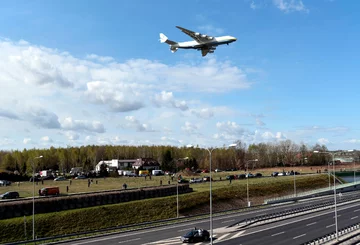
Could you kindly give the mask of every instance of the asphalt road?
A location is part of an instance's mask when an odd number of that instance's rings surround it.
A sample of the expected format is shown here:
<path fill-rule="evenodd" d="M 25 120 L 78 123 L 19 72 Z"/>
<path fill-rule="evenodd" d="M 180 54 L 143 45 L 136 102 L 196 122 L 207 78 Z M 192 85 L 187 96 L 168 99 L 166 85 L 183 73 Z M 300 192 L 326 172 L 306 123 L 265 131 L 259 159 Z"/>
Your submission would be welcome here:
<path fill-rule="evenodd" d="M 329 196 L 304 201 L 297 203 L 284 206 L 275 206 L 250 212 L 235 214 L 213 218 L 214 239 L 214 243 L 225 244 L 303 244 L 303 243 L 329 233 L 335 231 L 334 222 L 334 210 L 330 209 L 276 222 L 275 223 L 246 228 L 246 230 L 228 229 L 223 228 L 227 226 L 245 219 L 259 215 L 263 215 L 301 207 L 311 204 L 316 204 L 331 200 L 334 196 Z M 199 220 L 162 227 L 123 233 L 101 237 L 68 242 L 63 244 L 79 245 L 90 244 L 88 245 L 107 244 L 123 244 L 128 245 L 153 244 L 172 245 L 181 244 L 179 237 L 195 227 L 205 229 L 209 229 L 209 219 Z M 360 204 L 350 204 L 338 208 L 338 219 L 339 229 L 354 223 L 360 222 Z M 352 193 L 344 193 L 343 197 L 350 195 L 360 195 L 360 192 Z M 201 245 L 207 243 L 197 243 Z"/>

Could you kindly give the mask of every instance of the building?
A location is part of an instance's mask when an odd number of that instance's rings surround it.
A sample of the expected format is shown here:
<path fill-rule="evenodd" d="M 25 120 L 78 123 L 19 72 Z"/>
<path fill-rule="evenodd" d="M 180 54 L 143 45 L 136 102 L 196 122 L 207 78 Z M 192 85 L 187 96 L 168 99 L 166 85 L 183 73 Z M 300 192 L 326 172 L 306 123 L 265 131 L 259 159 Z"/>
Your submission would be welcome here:
<path fill-rule="evenodd" d="M 138 160 L 132 159 L 125 159 L 123 160 L 113 159 L 111 160 L 103 160 L 98 163 L 95 168 L 95 170 L 96 172 L 100 172 L 101 165 L 103 164 L 107 165 L 107 169 L 109 172 L 117 170 L 121 170 L 125 169 L 132 168 L 133 164 Z"/>
<path fill-rule="evenodd" d="M 137 169 L 141 168 L 145 170 L 158 170 L 160 169 L 160 165 L 158 161 L 152 158 L 138 158 L 140 159 L 136 159 L 136 161 L 132 166 L 133 169 Z"/>

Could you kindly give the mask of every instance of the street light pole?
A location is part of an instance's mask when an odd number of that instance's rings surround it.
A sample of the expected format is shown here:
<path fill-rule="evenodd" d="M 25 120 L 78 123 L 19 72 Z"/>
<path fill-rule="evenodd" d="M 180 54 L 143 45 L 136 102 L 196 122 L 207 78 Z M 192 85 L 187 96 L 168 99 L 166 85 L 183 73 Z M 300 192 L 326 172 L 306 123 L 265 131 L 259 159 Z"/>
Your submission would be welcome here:
<path fill-rule="evenodd" d="M 249 193 L 249 179 L 248 164 L 250 162 L 256 162 L 259 160 L 257 159 L 253 159 L 255 160 L 250 160 L 246 161 L 246 171 L 247 175 L 246 173 L 247 185 L 247 206 L 250 207 L 251 205 L 250 206 Z"/>
<path fill-rule="evenodd" d="M 211 150 L 207 148 L 204 148 L 209 152 L 210 158 L 210 170 L 209 168 L 210 176 L 210 197 L 209 195 L 210 201 L 210 237 L 211 245 L 213 244 L 213 228 L 212 211 L 212 151 L 216 148 L 212 148 Z"/>
<path fill-rule="evenodd" d="M 32 217 L 33 215 L 32 224 L 33 222 L 32 226 L 33 232 L 32 230 L 33 236 L 33 240 L 35 240 L 35 167 L 34 160 L 37 159 L 41 158 L 44 156 L 39 156 L 32 159 L 33 176 L 32 180 L 33 182 L 33 204 Z"/>
<path fill-rule="evenodd" d="M 208 151 L 210 158 L 210 164 L 209 168 L 210 178 L 210 192 L 209 196 L 210 206 L 210 244 L 213 245 L 213 227 L 212 210 L 212 152 L 217 148 L 203 148 Z M 192 148 L 193 148 L 193 145 L 188 145 L 185 147 Z"/>
<path fill-rule="evenodd" d="M 314 153 L 326 154 L 330 154 L 332 158 L 333 170 L 334 185 L 333 189 L 334 193 L 334 209 L 335 217 L 336 235 L 336 239 L 338 242 L 338 228 L 337 211 L 336 188 L 335 168 L 334 156 L 336 154 L 332 152 L 324 152 L 314 151 Z M 329 173 L 329 168 L 328 171 Z"/>
<path fill-rule="evenodd" d="M 334 153 L 329 153 L 332 155 L 333 169 L 334 186 L 334 201 L 335 209 L 334 207 L 335 213 L 335 217 L 336 233 L 336 239 L 338 242 L 338 229 L 337 212 L 337 208 L 336 187 L 335 169 L 334 154 Z"/>

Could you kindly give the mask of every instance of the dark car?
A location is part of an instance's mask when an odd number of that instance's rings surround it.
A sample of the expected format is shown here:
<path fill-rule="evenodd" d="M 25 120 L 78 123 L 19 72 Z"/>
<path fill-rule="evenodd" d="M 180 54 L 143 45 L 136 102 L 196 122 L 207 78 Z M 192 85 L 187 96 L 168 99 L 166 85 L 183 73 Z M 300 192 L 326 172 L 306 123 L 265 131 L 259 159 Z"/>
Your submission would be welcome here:
<path fill-rule="evenodd" d="M 270 175 L 273 177 L 277 177 L 279 173 L 278 172 L 274 172 Z"/>
<path fill-rule="evenodd" d="M 12 199 L 19 198 L 19 193 L 14 191 L 9 191 L 11 192 L 7 192 L 1 195 L 0 196 L 1 199 Z"/>
<path fill-rule="evenodd" d="M 261 173 L 257 173 L 256 172 L 255 177 L 262 177 L 262 174 Z"/>
<path fill-rule="evenodd" d="M 186 242 L 190 243 L 197 242 L 201 242 L 208 241 L 210 237 L 210 235 L 208 231 L 203 229 L 195 229 L 190 231 L 180 238 L 183 243 Z"/>
<path fill-rule="evenodd" d="M 227 181 L 228 180 L 232 180 L 235 179 L 235 176 L 233 175 L 230 175 L 226 176 Z"/>

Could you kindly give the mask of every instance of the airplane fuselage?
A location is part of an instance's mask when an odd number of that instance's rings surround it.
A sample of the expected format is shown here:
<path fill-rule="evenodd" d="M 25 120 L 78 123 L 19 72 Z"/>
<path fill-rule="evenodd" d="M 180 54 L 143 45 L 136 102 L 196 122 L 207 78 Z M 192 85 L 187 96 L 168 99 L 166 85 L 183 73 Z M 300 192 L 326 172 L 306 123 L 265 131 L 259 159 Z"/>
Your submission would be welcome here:
<path fill-rule="evenodd" d="M 175 48 L 186 49 L 198 49 L 203 48 L 208 46 L 209 47 L 215 46 L 232 43 L 232 42 L 236 41 L 236 38 L 229 36 L 222 36 L 220 37 L 215 37 L 205 42 L 190 41 L 184 42 L 179 42 L 171 46 Z"/>

